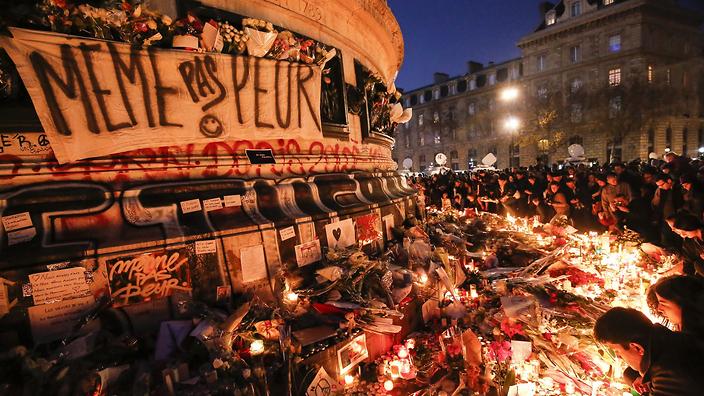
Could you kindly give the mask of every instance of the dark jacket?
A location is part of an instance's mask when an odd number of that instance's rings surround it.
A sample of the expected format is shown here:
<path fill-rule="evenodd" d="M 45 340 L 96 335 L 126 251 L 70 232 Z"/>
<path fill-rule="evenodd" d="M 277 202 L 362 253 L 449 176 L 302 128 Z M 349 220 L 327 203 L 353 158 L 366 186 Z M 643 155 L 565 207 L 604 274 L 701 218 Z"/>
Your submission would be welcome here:
<path fill-rule="evenodd" d="M 674 332 L 660 325 L 655 325 L 651 333 L 649 343 L 643 358 L 643 383 L 649 385 L 650 391 L 649 396 L 702 396 L 704 387 L 704 345 L 692 336 L 679 332 Z"/>

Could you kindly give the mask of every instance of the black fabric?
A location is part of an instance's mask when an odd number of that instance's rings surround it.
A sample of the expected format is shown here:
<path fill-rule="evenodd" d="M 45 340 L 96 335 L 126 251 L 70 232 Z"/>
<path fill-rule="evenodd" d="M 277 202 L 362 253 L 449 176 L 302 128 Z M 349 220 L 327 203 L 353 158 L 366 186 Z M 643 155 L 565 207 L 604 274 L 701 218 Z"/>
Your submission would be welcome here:
<path fill-rule="evenodd" d="M 704 346 L 702 342 L 691 336 L 683 333 L 673 332 L 662 326 L 656 325 L 651 332 L 649 344 L 646 349 L 646 353 L 643 360 L 643 383 L 648 384 L 651 391 L 648 396 L 701 396 L 704 392 Z"/>

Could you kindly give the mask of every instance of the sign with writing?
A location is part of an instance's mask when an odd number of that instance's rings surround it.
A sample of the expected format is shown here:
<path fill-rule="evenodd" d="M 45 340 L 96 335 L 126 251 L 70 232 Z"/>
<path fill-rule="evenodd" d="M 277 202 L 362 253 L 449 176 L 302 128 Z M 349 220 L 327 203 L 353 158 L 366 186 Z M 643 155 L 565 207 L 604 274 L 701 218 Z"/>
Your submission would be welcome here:
<path fill-rule="evenodd" d="M 290 226 L 283 229 L 279 230 L 280 237 L 282 241 L 286 241 L 287 240 L 295 237 L 296 235 L 295 230 L 293 226 Z"/>
<path fill-rule="evenodd" d="M 202 240 L 195 242 L 195 249 L 197 255 L 204 254 L 217 253 L 217 240 Z"/>
<path fill-rule="evenodd" d="M 218 197 L 219 198 L 215 198 L 203 200 L 203 207 L 206 212 L 211 211 L 218 210 L 223 208 L 222 200 Z"/>
<path fill-rule="evenodd" d="M 43 272 L 29 275 L 29 281 L 31 283 L 34 303 L 38 305 L 55 302 L 69 298 L 73 298 L 86 295 L 90 293 L 89 285 L 86 281 L 85 268 L 81 267 L 74 267 L 59 270 Z"/>
<path fill-rule="evenodd" d="M 336 393 L 340 389 L 340 384 L 331 377 L 323 367 L 320 367 L 316 375 L 312 381 L 309 385 L 306 391 L 306 396 L 328 396 Z"/>
<path fill-rule="evenodd" d="M 12 58 L 32 99 L 57 160 L 61 163 L 143 148 L 248 138 L 255 129 L 260 140 L 286 137 L 317 138 L 322 136 L 320 112 L 321 70 L 318 66 L 262 58 L 171 50 L 133 48 L 128 44 L 77 37 L 48 32 L 11 28 L 12 38 L 0 36 L 0 44 Z"/>
<path fill-rule="evenodd" d="M 245 283 L 267 278 L 268 275 L 263 245 L 257 245 L 255 246 L 245 247 L 240 249 L 240 257 L 243 280 Z"/>
<path fill-rule="evenodd" d="M 34 227 L 26 228 L 21 230 L 9 232 L 7 233 L 8 239 L 8 245 L 10 246 L 30 241 L 37 235 L 35 226 Z"/>
<path fill-rule="evenodd" d="M 171 295 L 174 290 L 187 292 L 191 290 L 191 281 L 188 263 L 189 259 L 189 250 L 184 248 L 147 253 L 134 257 L 123 257 L 107 260 L 108 278 L 115 306 L 121 306 L 149 300 L 153 298 L 163 298 Z"/>
<path fill-rule="evenodd" d="M 224 197 L 224 203 L 225 207 L 231 207 L 240 206 L 242 205 L 241 196 L 239 195 L 227 195 L 225 196 Z"/>
<path fill-rule="evenodd" d="M 299 267 L 308 265 L 322 260 L 322 256 L 321 249 L 320 240 L 317 239 L 315 240 L 298 245 L 295 246 L 295 252 L 297 263 Z"/>
<path fill-rule="evenodd" d="M 32 226 L 33 224 L 29 212 L 23 212 L 17 214 L 6 216 L 2 216 L 2 223 L 4 228 L 7 232 Z"/>
<path fill-rule="evenodd" d="M 256 149 L 258 150 L 251 149 L 247 149 L 246 154 L 251 164 L 276 164 L 275 160 L 272 149 Z"/>
<path fill-rule="evenodd" d="M 28 314 L 31 326 L 32 332 L 35 342 L 45 342 L 55 340 L 69 333 L 80 319 L 92 309 L 95 302 L 95 298 L 92 295 L 83 297 L 62 301 L 56 303 L 33 306 L 28 308 Z"/>

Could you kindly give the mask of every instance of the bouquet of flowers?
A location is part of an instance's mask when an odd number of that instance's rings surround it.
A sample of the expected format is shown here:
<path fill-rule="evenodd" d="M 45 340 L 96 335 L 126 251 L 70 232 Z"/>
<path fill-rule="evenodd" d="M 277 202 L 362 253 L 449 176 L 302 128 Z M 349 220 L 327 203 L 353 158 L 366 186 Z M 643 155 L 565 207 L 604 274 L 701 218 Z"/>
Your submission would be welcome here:
<path fill-rule="evenodd" d="M 181 48 L 195 50 L 199 50 L 199 38 L 203 30 L 203 23 L 194 15 L 190 13 L 184 18 L 180 19 L 173 23 L 172 27 L 172 31 L 174 35 L 172 47 L 176 48 Z"/>
<path fill-rule="evenodd" d="M 220 34 L 223 38 L 224 46 L 222 51 L 223 53 L 238 54 L 244 53 L 249 37 L 244 32 L 237 29 L 228 22 L 226 21 L 220 24 Z"/>
<path fill-rule="evenodd" d="M 242 23 L 244 32 L 250 37 L 246 44 L 250 56 L 262 57 L 266 55 L 272 47 L 279 33 L 274 28 L 272 23 L 263 20 L 252 18 L 245 18 Z"/>

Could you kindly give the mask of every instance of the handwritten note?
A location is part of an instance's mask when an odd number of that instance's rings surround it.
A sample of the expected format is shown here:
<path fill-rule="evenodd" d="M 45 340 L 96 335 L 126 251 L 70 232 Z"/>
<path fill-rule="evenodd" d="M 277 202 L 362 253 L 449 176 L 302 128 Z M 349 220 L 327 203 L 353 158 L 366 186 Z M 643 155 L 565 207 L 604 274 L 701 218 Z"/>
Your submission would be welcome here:
<path fill-rule="evenodd" d="M 299 267 L 308 265 L 316 262 L 322 259 L 320 240 L 313 240 L 313 241 L 304 243 L 299 245 L 295 246 L 295 252 L 297 263 Z"/>
<path fill-rule="evenodd" d="M 203 205 L 204 209 L 206 212 L 211 211 L 218 210 L 223 208 L 222 200 L 219 198 L 213 198 L 211 199 L 203 200 Z"/>
<path fill-rule="evenodd" d="M 224 201 L 225 207 L 232 207 L 241 206 L 242 204 L 240 195 L 228 195 L 224 196 Z"/>
<path fill-rule="evenodd" d="M 296 236 L 295 230 L 293 226 L 290 226 L 279 231 L 282 242 L 292 238 Z"/>
<path fill-rule="evenodd" d="M 32 332 L 35 342 L 45 342 L 55 340 L 65 335 L 72 330 L 75 324 L 86 314 L 90 311 L 95 301 L 93 296 L 86 296 L 84 297 L 62 301 L 51 304 L 45 304 L 29 307 L 28 311 Z"/>
<path fill-rule="evenodd" d="M 180 202 L 181 209 L 184 214 L 194 212 L 200 211 L 202 209 L 201 207 L 201 203 L 199 199 L 191 199 L 193 200 L 189 200 Z"/>
<path fill-rule="evenodd" d="M 243 281 L 245 283 L 267 278 L 268 274 L 267 271 L 263 245 L 258 245 L 254 246 L 246 247 L 240 250 L 240 257 Z"/>
<path fill-rule="evenodd" d="M 10 246 L 30 241 L 37 235 L 35 226 L 34 227 L 26 228 L 21 230 L 9 232 L 7 233 L 8 239 L 8 245 Z"/>
<path fill-rule="evenodd" d="M 201 241 L 196 241 L 195 246 L 196 254 L 198 255 L 202 254 L 217 253 L 217 240 L 203 240 Z"/>
<path fill-rule="evenodd" d="M 13 304 L 10 302 L 8 290 L 8 284 L 12 284 L 12 283 L 0 277 L 0 318 L 7 314 L 10 310 Z"/>
<path fill-rule="evenodd" d="M 80 296 L 85 296 L 91 292 L 85 278 L 85 269 L 82 267 L 73 267 L 61 270 L 38 273 L 29 275 L 29 280 L 32 286 L 33 297 L 35 305 L 46 304 L 70 298 L 74 298 Z"/>
<path fill-rule="evenodd" d="M 16 214 L 7 216 L 2 216 L 2 220 L 3 226 L 7 232 L 24 228 L 29 227 L 33 225 L 29 212 L 24 212 Z"/>
<path fill-rule="evenodd" d="M 328 247 L 331 249 L 342 249 L 350 246 L 355 243 L 355 227 L 352 219 L 349 218 L 344 220 L 326 225 L 325 227 L 327 238 Z"/>

